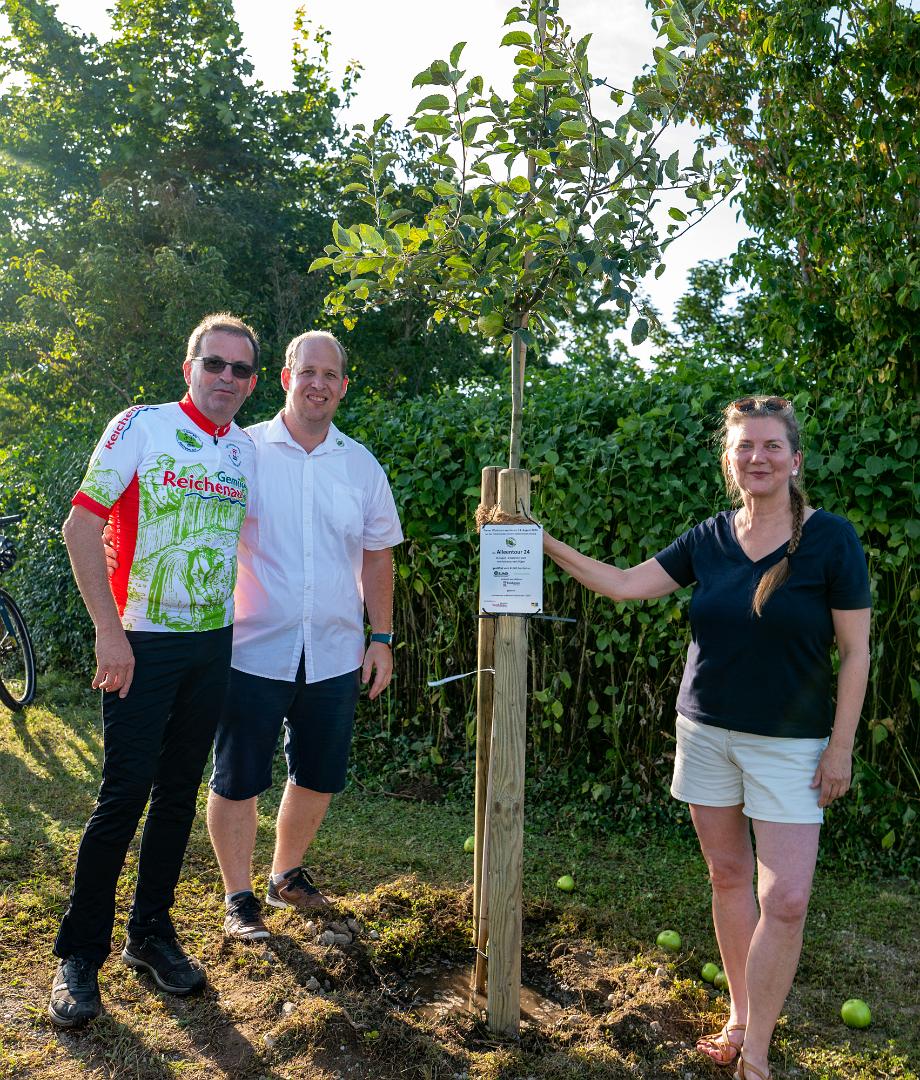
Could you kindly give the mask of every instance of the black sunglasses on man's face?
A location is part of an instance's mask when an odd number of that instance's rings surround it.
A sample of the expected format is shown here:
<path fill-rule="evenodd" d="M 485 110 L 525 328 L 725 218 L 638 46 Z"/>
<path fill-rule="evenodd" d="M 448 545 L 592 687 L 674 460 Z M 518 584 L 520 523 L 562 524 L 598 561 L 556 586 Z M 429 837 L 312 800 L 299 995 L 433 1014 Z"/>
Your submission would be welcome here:
<path fill-rule="evenodd" d="M 251 378 L 255 373 L 255 367 L 237 362 L 231 362 L 217 356 L 199 356 L 191 358 L 192 361 L 200 361 L 205 371 L 214 374 L 222 373 L 226 367 L 230 368 L 233 376 L 237 379 L 242 380 Z"/>

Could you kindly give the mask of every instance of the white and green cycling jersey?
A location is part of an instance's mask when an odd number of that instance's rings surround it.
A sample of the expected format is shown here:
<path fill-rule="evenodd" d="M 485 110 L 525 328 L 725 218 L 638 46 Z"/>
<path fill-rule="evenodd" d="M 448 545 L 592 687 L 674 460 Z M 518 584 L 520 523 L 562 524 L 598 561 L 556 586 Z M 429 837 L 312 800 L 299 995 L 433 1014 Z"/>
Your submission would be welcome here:
<path fill-rule="evenodd" d="M 119 564 L 110 584 L 125 630 L 200 631 L 222 628 L 232 623 L 238 537 L 246 512 L 255 451 L 250 437 L 234 423 L 219 428 L 206 418 L 187 396 L 180 402 L 130 408 L 111 420 L 96 448 L 73 503 L 111 521 Z"/>

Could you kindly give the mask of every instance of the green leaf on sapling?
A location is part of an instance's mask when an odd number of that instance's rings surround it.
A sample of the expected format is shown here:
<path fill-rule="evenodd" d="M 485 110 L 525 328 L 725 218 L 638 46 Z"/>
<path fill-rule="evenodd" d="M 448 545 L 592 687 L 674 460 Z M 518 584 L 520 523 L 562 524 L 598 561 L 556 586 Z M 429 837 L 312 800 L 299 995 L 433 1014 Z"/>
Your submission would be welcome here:
<path fill-rule="evenodd" d="M 450 108 L 450 102 L 446 95 L 440 94 L 431 94 L 422 99 L 416 107 L 416 112 L 421 112 L 427 110 L 442 110 Z"/>
<path fill-rule="evenodd" d="M 414 122 L 414 126 L 416 130 L 422 133 L 427 133 L 439 135 L 446 135 L 451 133 L 453 129 L 451 123 L 444 115 L 436 114 L 427 115 L 417 118 Z"/>

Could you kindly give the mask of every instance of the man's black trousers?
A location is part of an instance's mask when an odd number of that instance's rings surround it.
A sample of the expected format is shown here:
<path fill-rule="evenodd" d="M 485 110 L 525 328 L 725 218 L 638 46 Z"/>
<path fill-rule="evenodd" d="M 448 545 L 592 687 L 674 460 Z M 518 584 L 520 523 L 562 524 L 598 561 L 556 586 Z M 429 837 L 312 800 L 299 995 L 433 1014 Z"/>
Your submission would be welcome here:
<path fill-rule="evenodd" d="M 79 849 L 69 907 L 61 924 L 54 950 L 59 957 L 80 956 L 101 964 L 110 952 L 114 920 L 116 884 L 145 806 L 150 802 L 140 846 L 136 888 L 127 932 L 134 938 L 153 934 L 169 938 L 176 936 L 169 916 L 195 811 L 197 795 L 226 690 L 230 663 L 232 627 L 200 632 L 127 632 L 136 660 L 133 682 L 124 700 L 114 692 L 103 695 L 104 759 L 102 781 L 94 812 L 86 825 Z"/>

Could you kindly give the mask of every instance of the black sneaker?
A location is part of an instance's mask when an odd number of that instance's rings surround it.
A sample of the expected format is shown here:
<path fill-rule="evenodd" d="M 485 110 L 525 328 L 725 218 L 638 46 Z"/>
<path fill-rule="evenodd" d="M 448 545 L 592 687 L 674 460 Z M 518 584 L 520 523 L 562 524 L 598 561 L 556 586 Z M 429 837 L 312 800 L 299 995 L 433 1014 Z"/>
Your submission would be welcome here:
<path fill-rule="evenodd" d="M 224 922 L 224 933 L 229 937 L 247 941 L 267 939 L 270 935 L 261 915 L 261 906 L 258 900 L 250 890 L 228 902 L 226 916 Z"/>
<path fill-rule="evenodd" d="M 301 910 L 325 908 L 329 906 L 329 901 L 314 884 L 309 874 L 301 866 L 285 873 L 282 883 L 276 884 L 270 876 L 266 900 L 269 905 L 280 908 L 296 908 Z"/>
<path fill-rule="evenodd" d="M 49 1015 L 53 1023 L 62 1028 L 71 1028 L 79 1026 L 98 1016 L 101 1011 L 101 1001 L 98 983 L 98 965 L 91 960 L 79 957 L 69 957 L 59 962 L 52 989 L 48 1009 Z"/>
<path fill-rule="evenodd" d="M 149 936 L 140 940 L 133 940 L 129 937 L 121 955 L 125 963 L 134 968 L 145 971 L 150 974 L 161 989 L 177 995 L 185 995 L 202 989 L 206 984 L 206 974 L 198 961 L 186 955 L 176 939 L 168 939 L 156 936 Z"/>

